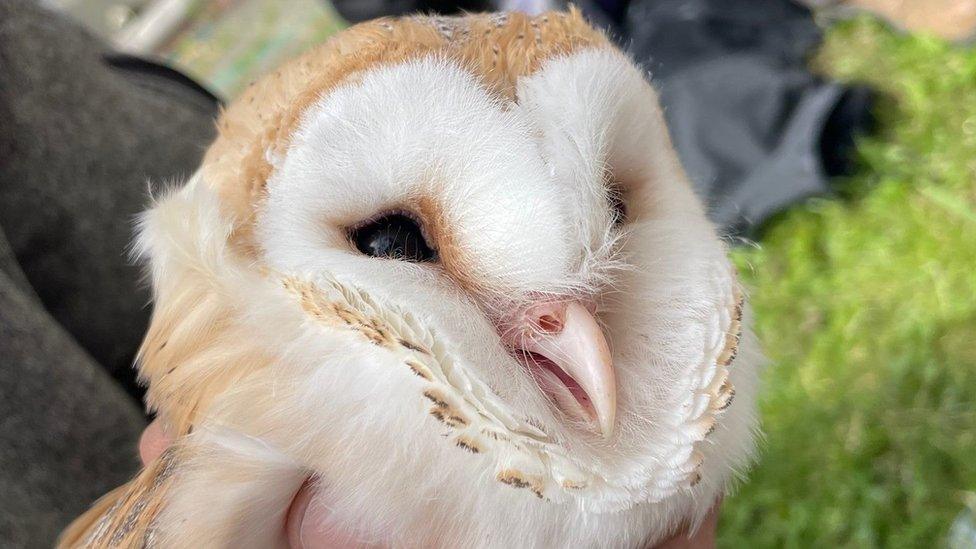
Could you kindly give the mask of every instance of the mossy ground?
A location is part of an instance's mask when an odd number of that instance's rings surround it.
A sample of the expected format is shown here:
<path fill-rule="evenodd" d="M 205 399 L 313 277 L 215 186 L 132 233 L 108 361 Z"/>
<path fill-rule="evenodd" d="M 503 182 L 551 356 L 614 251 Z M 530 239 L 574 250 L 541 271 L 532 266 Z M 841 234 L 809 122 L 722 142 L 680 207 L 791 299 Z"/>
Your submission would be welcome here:
<path fill-rule="evenodd" d="M 773 222 L 755 247 L 739 249 L 734 256 L 750 291 L 760 337 L 770 358 L 761 405 L 766 438 L 759 463 L 736 494 L 725 500 L 720 528 L 720 546 L 831 547 L 928 547 L 941 545 L 955 516 L 976 502 L 976 49 L 894 31 L 867 17 L 834 25 L 814 62 L 818 70 L 838 79 L 867 82 L 881 92 L 878 132 L 858 142 L 856 174 L 837 182 L 838 197 L 807 202 Z"/>

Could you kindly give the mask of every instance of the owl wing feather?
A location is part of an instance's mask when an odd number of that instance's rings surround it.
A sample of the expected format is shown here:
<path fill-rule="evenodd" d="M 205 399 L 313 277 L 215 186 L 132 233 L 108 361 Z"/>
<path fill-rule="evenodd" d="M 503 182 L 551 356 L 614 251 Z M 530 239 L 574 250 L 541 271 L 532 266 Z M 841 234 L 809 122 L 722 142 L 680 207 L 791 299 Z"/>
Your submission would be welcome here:
<path fill-rule="evenodd" d="M 93 549 L 153 547 L 153 526 L 159 512 L 163 507 L 175 467 L 177 447 L 171 447 L 143 469 L 135 479 L 103 496 L 87 511 L 79 517 L 61 534 L 57 545 L 58 549 L 85 548 Z"/>

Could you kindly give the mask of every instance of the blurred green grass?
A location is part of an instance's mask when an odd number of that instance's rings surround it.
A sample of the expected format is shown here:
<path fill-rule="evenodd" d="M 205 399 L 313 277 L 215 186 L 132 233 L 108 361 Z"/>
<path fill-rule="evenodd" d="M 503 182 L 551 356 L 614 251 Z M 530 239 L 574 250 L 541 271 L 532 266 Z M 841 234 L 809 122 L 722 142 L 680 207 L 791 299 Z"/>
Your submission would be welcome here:
<path fill-rule="evenodd" d="M 723 547 L 929 547 L 942 545 L 953 519 L 976 499 L 976 176 L 976 50 L 924 37 L 897 33 L 865 16 L 833 26 L 814 64 L 821 72 L 843 80 L 867 82 L 882 93 L 879 133 L 859 141 L 857 174 L 838 182 L 839 197 L 812 201 L 785 214 L 768 229 L 758 247 L 738 250 L 734 257 L 751 291 L 759 335 L 770 359 L 761 406 L 766 437 L 760 462 L 743 485 L 724 505 L 719 535 Z"/>

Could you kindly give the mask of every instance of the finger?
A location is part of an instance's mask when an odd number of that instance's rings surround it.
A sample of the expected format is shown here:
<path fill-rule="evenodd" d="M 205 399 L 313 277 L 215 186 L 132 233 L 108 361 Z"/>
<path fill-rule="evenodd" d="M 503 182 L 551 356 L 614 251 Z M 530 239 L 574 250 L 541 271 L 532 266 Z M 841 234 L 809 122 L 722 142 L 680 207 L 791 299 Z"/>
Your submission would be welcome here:
<path fill-rule="evenodd" d="M 154 420 L 143 432 L 140 438 L 138 449 L 140 458 L 144 466 L 156 459 L 164 450 L 172 444 L 172 438 L 164 430 L 159 420 Z"/>
<path fill-rule="evenodd" d="M 292 549 L 363 549 L 371 546 L 358 540 L 353 536 L 334 527 L 330 520 L 332 510 L 321 501 L 321 497 L 316 497 L 316 489 L 313 479 L 308 479 L 297 494 L 288 512 L 286 520 L 286 532 L 289 545 Z"/>
<path fill-rule="evenodd" d="M 719 500 L 712 508 L 699 527 L 693 532 L 689 534 L 686 530 L 682 532 L 656 546 L 655 549 L 713 549 L 716 545 L 716 539 L 719 509 L 722 500 Z"/>

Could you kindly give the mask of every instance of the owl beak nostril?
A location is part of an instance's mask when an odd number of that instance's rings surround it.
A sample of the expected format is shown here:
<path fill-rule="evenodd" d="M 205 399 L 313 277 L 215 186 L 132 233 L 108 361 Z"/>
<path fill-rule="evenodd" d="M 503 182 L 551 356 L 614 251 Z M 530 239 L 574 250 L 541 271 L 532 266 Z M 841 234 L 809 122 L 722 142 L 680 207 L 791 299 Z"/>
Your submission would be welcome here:
<path fill-rule="evenodd" d="M 616 406 L 616 385 L 610 350 L 605 336 L 592 312 L 581 301 L 536 303 L 523 312 L 520 329 L 508 330 L 502 333 L 518 334 L 509 344 L 529 357 L 530 370 L 544 391 L 551 396 L 566 414 L 585 421 L 609 439 L 614 429 Z"/>
<path fill-rule="evenodd" d="M 563 320 L 551 314 L 545 314 L 538 318 L 536 325 L 541 332 L 548 333 L 557 333 L 561 331 L 563 327 Z"/>

